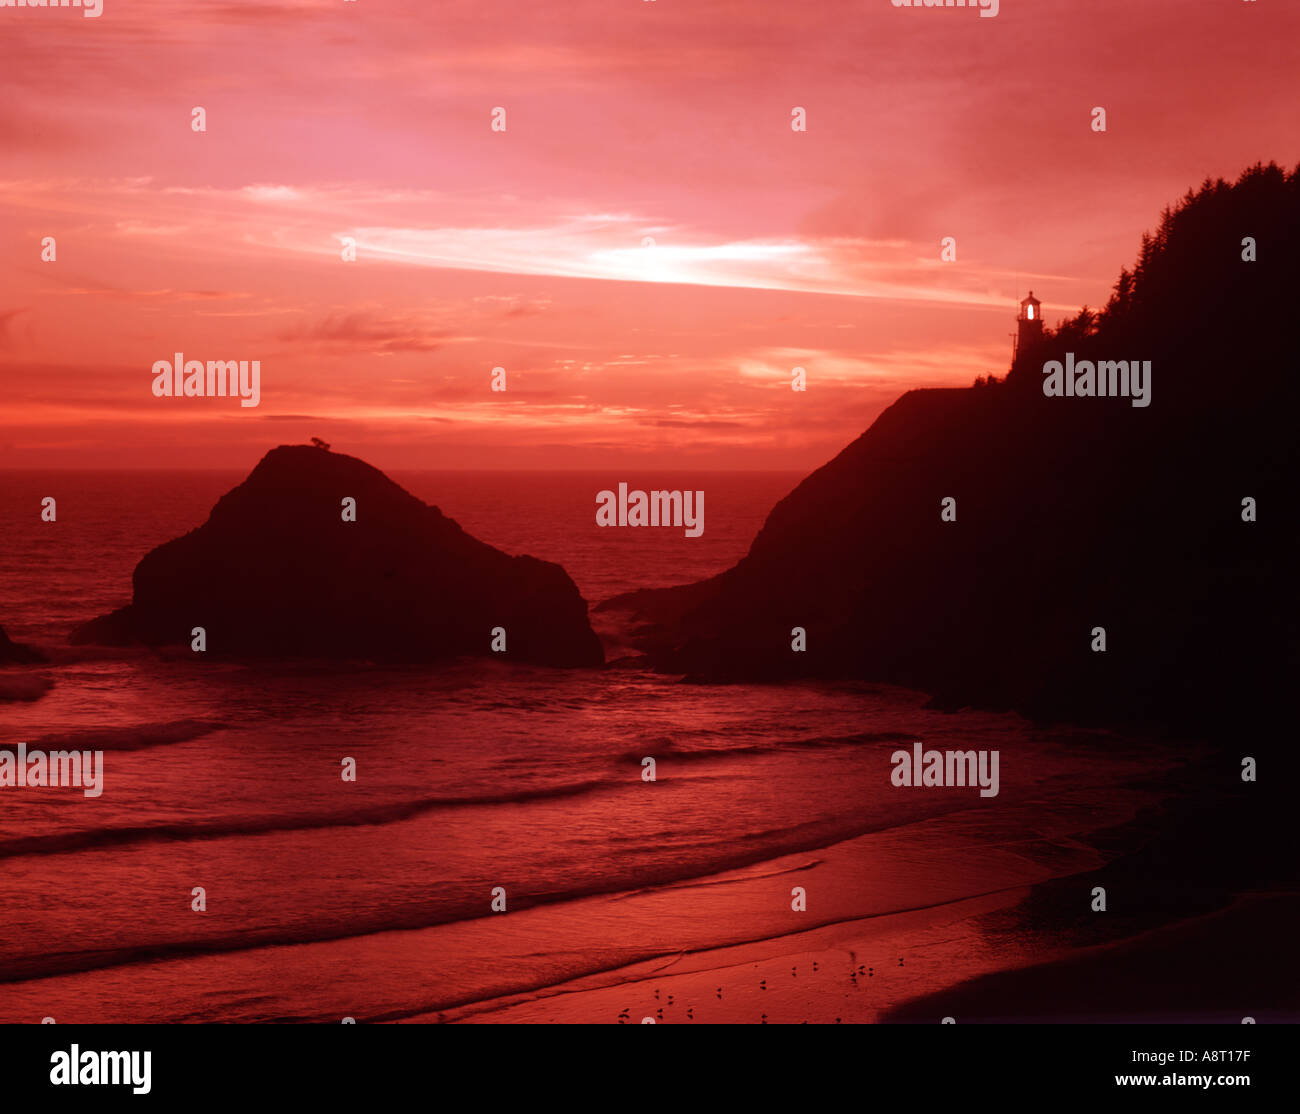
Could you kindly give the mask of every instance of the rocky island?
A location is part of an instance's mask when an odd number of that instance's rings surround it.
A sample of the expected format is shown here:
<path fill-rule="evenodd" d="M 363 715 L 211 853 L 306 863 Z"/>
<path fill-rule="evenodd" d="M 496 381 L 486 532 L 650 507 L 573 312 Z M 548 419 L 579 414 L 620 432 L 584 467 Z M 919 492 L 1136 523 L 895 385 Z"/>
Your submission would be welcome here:
<path fill-rule="evenodd" d="M 587 604 L 562 566 L 528 556 L 512 556 L 474 538 L 434 506 L 426 505 L 369 464 L 319 445 L 293 445 L 270 450 L 244 482 L 220 498 L 204 525 L 149 552 L 133 571 L 133 602 L 76 630 L 73 643 L 190 646 L 195 628 L 203 628 L 205 651 L 219 657 L 360 659 L 384 662 L 422 662 L 461 656 L 486 656 L 562 667 L 601 666 L 604 652 L 587 619 Z"/>

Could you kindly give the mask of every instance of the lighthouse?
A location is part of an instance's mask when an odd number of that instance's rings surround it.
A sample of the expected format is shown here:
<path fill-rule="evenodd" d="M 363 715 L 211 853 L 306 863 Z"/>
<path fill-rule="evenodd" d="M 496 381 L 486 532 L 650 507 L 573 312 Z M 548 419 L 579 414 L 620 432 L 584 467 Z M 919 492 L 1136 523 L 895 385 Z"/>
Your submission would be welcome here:
<path fill-rule="evenodd" d="M 1021 301 L 1018 319 L 1017 348 L 1017 356 L 1037 344 L 1042 338 L 1043 329 L 1041 303 L 1030 290 L 1028 297 Z"/>

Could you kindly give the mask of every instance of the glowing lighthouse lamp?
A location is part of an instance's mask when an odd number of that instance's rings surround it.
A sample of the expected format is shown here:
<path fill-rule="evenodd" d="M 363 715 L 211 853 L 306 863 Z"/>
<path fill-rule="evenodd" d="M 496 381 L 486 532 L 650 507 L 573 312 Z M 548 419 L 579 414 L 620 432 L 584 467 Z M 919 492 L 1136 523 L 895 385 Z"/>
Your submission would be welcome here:
<path fill-rule="evenodd" d="M 1035 298 L 1030 290 L 1028 297 L 1021 301 L 1018 321 L 1017 344 L 1017 353 L 1037 343 L 1042 339 L 1043 331 L 1041 301 Z"/>

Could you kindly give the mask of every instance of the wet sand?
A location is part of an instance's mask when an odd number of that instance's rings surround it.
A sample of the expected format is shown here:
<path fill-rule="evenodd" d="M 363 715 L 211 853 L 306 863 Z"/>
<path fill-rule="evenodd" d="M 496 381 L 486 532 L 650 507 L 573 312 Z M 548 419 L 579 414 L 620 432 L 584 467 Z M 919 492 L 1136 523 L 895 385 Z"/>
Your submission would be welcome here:
<path fill-rule="evenodd" d="M 1300 895 L 1245 897 L 1224 910 L 1148 932 L 1128 940 L 1077 950 L 1061 945 L 1013 957 L 1029 964 L 1005 971 L 1010 952 L 998 947 L 997 932 L 988 930 L 989 913 L 1013 911 L 1028 892 L 1020 890 L 889 917 L 852 921 L 778 939 L 654 961 L 556 987 L 539 996 L 520 996 L 412 1020 L 524 1023 L 644 1023 L 646 1019 L 673 1024 L 940 1023 L 949 1016 L 957 1023 L 1132 1023 L 1187 1022 L 1240 1024 L 1246 1016 L 1260 1023 L 1300 1022 L 1300 983 L 1277 967 L 1276 957 L 1287 953 L 1300 920 Z"/>

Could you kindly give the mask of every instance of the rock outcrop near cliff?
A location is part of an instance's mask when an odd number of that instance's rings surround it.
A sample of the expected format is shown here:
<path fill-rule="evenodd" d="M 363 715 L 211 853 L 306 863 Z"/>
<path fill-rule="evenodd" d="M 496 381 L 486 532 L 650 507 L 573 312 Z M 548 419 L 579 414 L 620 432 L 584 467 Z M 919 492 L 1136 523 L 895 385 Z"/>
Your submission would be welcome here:
<path fill-rule="evenodd" d="M 135 568 L 133 603 L 78 629 L 74 643 L 190 645 L 193 627 L 204 628 L 207 654 L 238 658 L 300 657 L 417 663 L 457 656 L 486 656 L 558 666 L 599 666 L 603 649 L 588 622 L 586 604 L 563 567 L 527 556 L 511 556 L 474 538 L 435 507 L 425 504 L 362 460 L 311 446 L 281 446 L 268 453 L 244 482 L 222 497 L 202 526 L 149 552 Z M 504 628 L 506 652 L 492 653 L 493 628 Z M 355 500 L 355 521 L 344 520 L 344 499 Z"/>
<path fill-rule="evenodd" d="M 42 653 L 27 645 L 13 642 L 2 627 L 0 627 L 0 665 L 11 664 L 34 664 L 44 662 L 46 659 Z"/>

